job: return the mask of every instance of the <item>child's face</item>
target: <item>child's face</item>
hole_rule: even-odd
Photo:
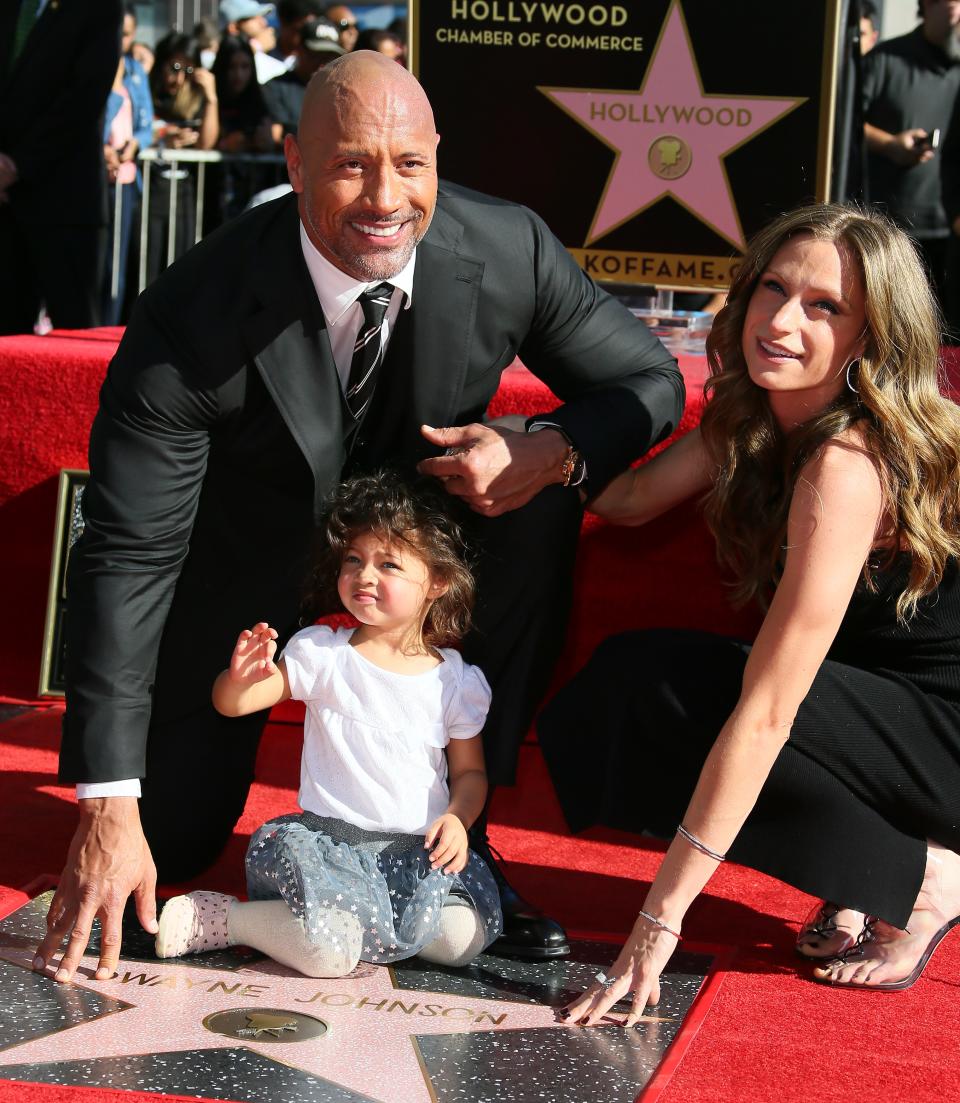
[[[376,533],[368,532],[354,536],[344,555],[338,580],[338,592],[344,607],[362,623],[370,626],[403,628],[420,623],[427,604],[442,594],[447,587],[433,579],[427,565],[411,546],[405,543],[392,544]]]

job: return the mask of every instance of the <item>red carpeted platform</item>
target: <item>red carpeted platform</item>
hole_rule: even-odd
[[[769,878],[729,864],[721,869],[686,921],[690,939],[737,946],[736,958],[696,1037],[658,1098],[665,1103],[739,1103],[743,1100],[832,1103],[930,1101],[960,1098],[960,1055],[955,1044],[960,1017],[960,936],[948,938],[916,988],[904,994],[839,992],[814,984],[798,972],[791,948],[796,925],[810,904],[807,898]],[[0,646],[0,697],[35,697],[58,468],[85,465],[85,442],[100,380],[116,342],[117,330],[0,339],[0,437],[4,444],[0,481],[0,576],[8,629]],[[752,614],[733,615],[725,603],[707,535],[692,510],[680,510],[640,530],[616,530],[587,520],[577,571],[577,601],[561,677],[582,662],[599,639],[621,629],[659,624],[689,625],[748,634],[756,623]],[[595,830],[573,839],[566,831],[536,746],[523,747],[519,785],[497,792],[492,840],[510,859],[509,872],[519,888],[573,929],[626,932],[659,859],[661,844],[624,834]],[[60,866],[75,822],[72,793],[55,783],[59,706],[24,712],[0,725],[0,913],[18,899],[18,888]],[[269,817],[294,808],[300,733],[297,725],[273,724],[263,742],[254,789],[230,847],[203,885],[233,891],[242,889],[242,856],[250,829]],[[154,1100],[157,1095],[0,1083],[0,1102]],[[523,371],[509,372],[492,413],[527,413],[550,408],[550,395]],[[705,362],[693,359],[682,364],[690,393],[685,427],[695,423]],[[644,800],[644,778],[637,778],[636,801]],[[610,579],[616,579],[617,601],[609,599]],[[946,364],[955,379],[960,358]]]

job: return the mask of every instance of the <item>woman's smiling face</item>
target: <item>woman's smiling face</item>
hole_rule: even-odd
[[[768,392],[771,408],[780,423],[790,427],[812,417],[829,405],[846,385],[845,370],[862,352],[866,325],[864,283],[855,257],[844,245],[818,239],[809,234],[801,234],[784,242],[759,278],[747,308],[743,326],[742,349],[751,381]]]

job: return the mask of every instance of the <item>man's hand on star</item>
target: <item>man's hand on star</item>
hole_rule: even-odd
[[[72,842],[65,867],[50,906],[47,918],[48,932],[38,949],[33,968],[42,972],[61,948],[64,938],[68,936],[68,944],[55,973],[58,982],[70,982],[89,943],[94,919],[99,918],[101,925],[100,958],[94,979],[107,980],[114,974],[120,954],[123,911],[127,898],[133,894],[139,919],[145,931],[155,934],[157,930],[155,893],[156,870],[140,824],[138,804],[136,797],[113,797],[80,800],[80,821]]]
[[[421,433],[428,441],[447,450],[446,454],[422,461],[418,466],[419,472],[441,478],[450,493],[462,498],[475,511],[486,516],[496,516],[524,506],[545,486],[563,481],[561,468],[568,451],[568,445],[560,432],[547,428],[531,433],[513,431],[504,427],[473,423],[469,425],[443,428],[421,425]]]

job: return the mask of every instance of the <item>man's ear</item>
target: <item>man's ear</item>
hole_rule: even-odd
[[[289,134],[284,139],[284,153],[286,160],[290,182],[295,193],[302,194],[304,189],[301,154],[295,135]]]

